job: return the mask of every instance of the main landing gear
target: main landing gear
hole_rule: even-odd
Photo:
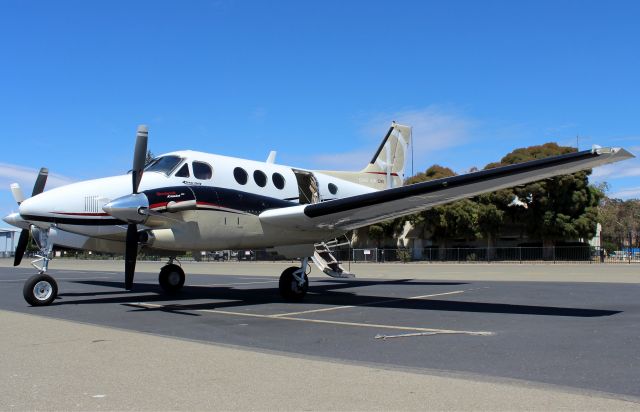
[[[308,258],[303,258],[301,262],[301,267],[290,267],[284,270],[281,275],[279,281],[279,290],[283,298],[287,300],[294,301],[302,300],[308,291],[309,283],[307,273],[309,267],[308,262]]]

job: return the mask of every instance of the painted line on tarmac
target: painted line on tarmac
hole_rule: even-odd
[[[104,279],[109,279],[112,277],[105,277],[107,276],[99,277],[94,277],[70,278],[64,278],[53,276],[56,281],[60,280],[71,281],[81,281],[85,280]],[[22,278],[24,279],[6,279],[0,280],[0,282],[8,282],[6,283],[15,282],[24,282],[28,279]]]
[[[374,337],[374,339],[379,339],[383,340],[395,338],[407,337],[430,336],[441,334],[465,334],[477,336],[491,336],[495,334],[493,332],[477,331],[479,332],[456,331],[439,331],[437,332],[422,332],[401,334],[391,335],[387,335],[379,334]]]
[[[272,283],[276,283],[279,281],[275,280],[268,280],[270,281],[266,281],[244,282],[227,283],[207,284],[199,284],[189,285],[187,286],[208,287],[220,287],[229,286],[244,285],[259,284]]]
[[[285,320],[310,323],[324,324],[382,329],[432,333],[433,334],[463,334],[475,336],[488,336],[493,335],[493,332],[485,331],[471,331],[459,330],[439,329],[409,326],[390,325],[369,323],[349,322],[314,319],[268,315],[266,315],[209,309],[198,309],[193,312],[203,312],[222,315],[257,318],[275,320]],[[180,309],[180,305],[166,305],[139,302],[135,303],[128,303],[127,306],[132,306],[147,309]]]
[[[460,294],[465,292],[463,289],[458,291],[446,292],[442,293],[425,295],[403,298],[398,298],[375,301],[358,305],[349,305],[318,309],[296,312],[285,313],[273,315],[269,316],[276,317],[280,317],[300,315],[304,314],[322,312],[344,309],[360,307],[377,305],[385,303],[401,301],[406,300],[412,300],[423,299],[431,297],[442,296],[447,295]]]

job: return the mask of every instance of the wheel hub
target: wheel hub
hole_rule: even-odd
[[[35,298],[41,301],[47,300],[53,293],[53,289],[50,283],[45,281],[40,281],[34,286],[33,290]]]
[[[179,273],[177,272],[172,272],[167,276],[168,283],[174,286],[178,285],[180,282],[181,277]]]

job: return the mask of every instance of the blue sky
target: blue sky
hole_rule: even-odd
[[[155,154],[185,148],[264,160],[270,150],[278,150],[278,162],[302,167],[356,170],[369,160],[392,119],[414,125],[414,171],[439,163],[460,172],[495,161],[514,148],[556,141],[562,144],[589,148],[593,144],[626,147],[640,155],[640,1],[537,1],[313,1],[110,1],[106,2],[2,0],[0,4],[0,137],[3,148],[0,158],[0,215],[16,210],[7,184],[18,180],[29,193],[38,167],[48,166],[52,174],[49,187],[77,180],[118,174],[130,168],[136,125],[144,122],[150,126],[150,148]],[[594,180],[609,182],[612,197],[640,198],[640,161],[634,160],[596,171]]]

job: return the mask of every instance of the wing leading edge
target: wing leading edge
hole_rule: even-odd
[[[634,157],[631,153],[621,148],[600,148],[542,159],[446,178],[320,203],[268,210],[260,214],[260,220],[264,223],[295,228],[302,230],[349,230],[424,210],[450,202],[559,175],[569,174]]]

